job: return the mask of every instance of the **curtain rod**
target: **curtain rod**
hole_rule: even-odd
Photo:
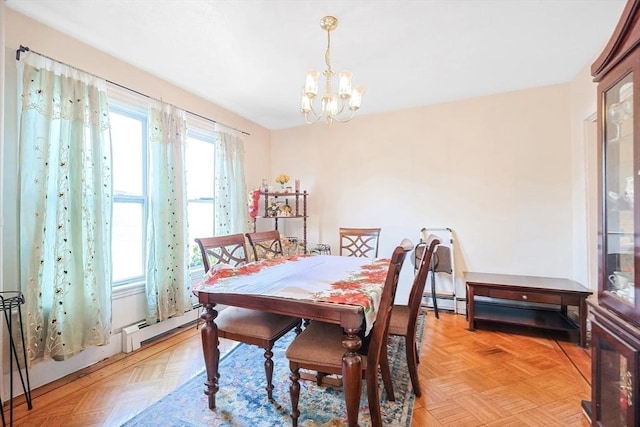
[[[21,45],[16,52],[16,60],[20,62],[20,56],[22,52],[31,52],[39,55],[46,58],[57,62],[70,67],[77,69],[77,67],[72,66],[63,62],[50,57],[41,53],[32,50],[28,47]],[[184,109],[185,112],[195,116],[211,122],[236,131],[246,135],[250,137],[250,133],[224,124],[209,118],[193,112]],[[127,87],[118,83],[105,79],[104,80],[109,83],[133,92],[137,94],[153,100],[162,102],[167,103],[140,92]],[[78,69],[81,71],[103,80],[103,78],[92,73]],[[176,108],[183,109],[179,107],[172,104],[168,104]]]

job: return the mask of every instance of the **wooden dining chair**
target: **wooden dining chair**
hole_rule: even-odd
[[[283,255],[281,239],[280,234],[278,230],[271,230],[269,231],[247,233],[246,236],[251,246],[253,252],[254,260],[259,260],[267,258],[275,258]]]
[[[414,249],[414,245],[412,241],[408,238],[404,238],[399,245],[404,251],[400,253],[399,258],[392,262],[397,262],[400,270],[401,270],[407,255],[410,252]],[[369,339],[370,341],[370,336],[364,336],[364,324],[358,335],[359,335],[363,343],[363,347],[368,345]],[[318,386],[322,385],[323,380],[327,373],[318,371],[316,374],[316,381]],[[390,373],[386,359],[384,359],[383,370],[383,379],[388,377],[390,382]],[[305,322],[305,328],[308,324],[308,322]],[[395,292],[392,298],[395,299]]]
[[[333,374],[342,374],[342,358],[345,352],[342,342],[344,334],[343,328],[339,325],[314,321],[301,333],[295,338],[286,351],[286,356],[289,360],[291,375],[290,391],[292,407],[291,415],[293,427],[297,426],[300,413],[298,409],[300,390],[300,368]],[[388,400],[394,400],[393,390],[388,372],[388,358],[385,345],[387,338],[388,320],[398,282],[401,267],[407,252],[403,247],[397,246],[393,253],[387,274],[378,310],[373,328],[370,334],[371,339],[366,354],[361,355],[362,365],[362,378],[366,380],[369,409],[373,427],[382,427],[378,389],[378,366],[383,366],[386,362],[387,374],[382,368],[383,380]]]
[[[379,239],[381,228],[339,228],[340,242],[339,254],[342,256],[369,257],[374,258],[378,256]]]
[[[212,265],[219,264],[225,264],[233,266],[238,266],[248,262],[247,251],[245,239],[243,234],[231,234],[233,235],[218,236],[214,237],[196,238],[195,241],[200,249],[205,273],[209,271]]]
[[[274,387],[272,382],[274,365],[272,358],[272,350],[276,341],[294,328],[298,334],[301,330],[301,320],[297,318],[255,310],[236,307],[227,307],[219,312],[215,320],[218,330],[218,337],[261,347],[265,350],[264,356],[265,360],[264,365],[267,383],[266,389],[269,401],[273,399],[272,394]],[[213,265],[220,263],[235,266],[242,265],[248,261],[244,234],[229,235],[194,239],[201,250],[205,271],[209,271]]]
[[[435,236],[430,235],[426,243],[426,247],[420,260],[410,292],[408,303],[407,305],[400,305],[394,304],[390,318],[388,333],[390,335],[401,336],[405,338],[405,343],[407,364],[413,389],[416,396],[421,396],[421,392],[418,373],[419,353],[416,342],[417,322],[421,307],[424,289],[429,271],[433,271],[433,254],[440,242]]]

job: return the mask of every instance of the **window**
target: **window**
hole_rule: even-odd
[[[146,183],[147,169],[147,112],[110,102],[111,135],[112,141],[113,205],[112,246],[113,284],[117,285],[143,281],[145,272],[146,240],[147,187]]]
[[[148,147],[147,142],[148,114],[147,99],[116,87],[111,87],[109,97],[112,145],[113,173],[112,272],[114,286],[144,282],[146,269],[147,179],[147,167]],[[190,268],[198,277],[201,273],[202,265],[201,255],[194,238],[214,235],[214,127],[212,123],[187,113],[188,132],[186,152],[187,210]]]
[[[214,151],[213,136],[211,132],[207,133],[205,129],[199,129],[196,124],[190,122],[188,116],[187,121],[190,125],[187,140],[186,162],[187,178],[187,198],[188,232],[190,260],[189,264],[192,270],[202,268],[202,259],[199,249],[194,240],[199,237],[214,236],[214,230]]]

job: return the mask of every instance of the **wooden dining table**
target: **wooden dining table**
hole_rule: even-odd
[[[218,347],[219,339],[215,319],[217,315],[216,305],[241,307],[342,325],[346,334],[342,343],[346,351],[342,360],[343,386],[349,426],[357,426],[362,385],[361,358],[358,351],[363,343],[358,334],[364,323],[367,334],[371,330],[380,301],[386,273],[390,260],[385,258],[362,258],[320,255],[316,256],[293,256],[261,261],[234,268],[226,266],[212,267],[203,280],[193,288],[204,308],[201,318],[204,322],[201,331],[204,358],[207,374],[204,393],[208,396],[209,409],[216,409],[215,396],[219,389],[218,376],[225,374],[218,371],[220,354]]]

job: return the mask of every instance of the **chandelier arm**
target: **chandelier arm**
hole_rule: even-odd
[[[334,120],[340,123],[344,123],[348,122],[352,119],[355,114],[355,110],[351,110],[350,109],[351,113],[346,119],[341,119],[336,116],[332,116],[332,120]]]
[[[309,120],[308,115],[308,113],[306,113],[304,114],[305,122],[308,124],[312,124],[316,123],[320,120],[320,116],[319,116],[314,120]]]
[[[317,114],[317,113],[313,107],[313,103],[311,103],[310,106],[310,111],[304,113],[305,120],[308,124],[312,124],[317,122],[321,119],[322,115]],[[316,119],[310,120],[309,119],[309,112],[311,112],[315,118]]]
[[[347,104],[344,98],[340,98],[340,109],[335,115],[335,116],[339,116],[341,114],[345,111],[345,107]]]

